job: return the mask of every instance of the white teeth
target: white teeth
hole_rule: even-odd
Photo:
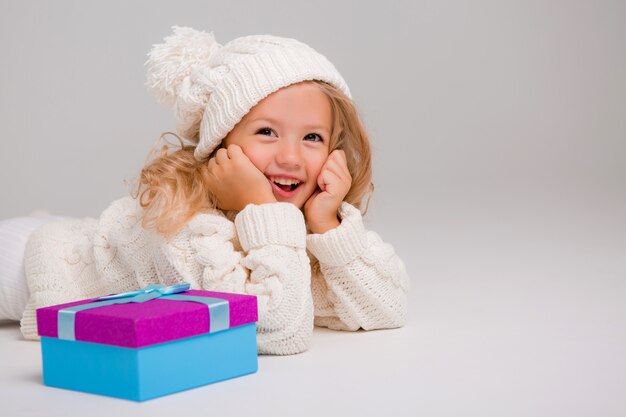
[[[286,178],[270,176],[270,180],[278,184],[285,185],[299,184],[300,182],[299,180],[295,179]]]

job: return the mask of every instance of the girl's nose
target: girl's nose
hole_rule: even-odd
[[[276,155],[276,160],[278,164],[287,166],[291,166],[300,167],[302,163],[302,156],[300,146],[300,141],[296,140],[289,139],[281,141],[278,151]]]

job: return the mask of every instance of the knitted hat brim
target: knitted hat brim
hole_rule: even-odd
[[[194,155],[197,160],[203,160],[213,152],[227,135],[253,107],[270,94],[284,87],[308,80],[318,80],[326,82],[334,86],[351,98],[349,88],[333,64],[325,57],[309,48],[274,48],[248,57],[240,62],[221,79],[207,103],[201,122],[199,143],[195,150]]]

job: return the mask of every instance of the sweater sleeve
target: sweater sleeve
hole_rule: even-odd
[[[251,271],[249,280],[246,284],[246,292],[257,296],[259,308],[259,320],[257,326],[258,353],[283,355],[299,353],[309,348],[313,327],[313,305],[310,287],[310,262],[306,252],[306,228],[303,214],[297,207],[289,203],[278,202],[260,205],[249,204],[235,217],[235,224],[241,245],[246,254],[241,263]]]
[[[69,218],[45,224],[34,231],[28,240],[24,256],[25,272],[30,292],[30,297],[21,321],[21,330],[26,339],[37,339],[36,309],[42,307],[135,289],[137,285],[134,271],[129,268],[129,260],[139,257],[135,255],[149,253],[148,243],[137,222],[137,206],[135,200],[128,196],[114,201],[104,210],[98,219],[88,218]],[[141,272],[140,276],[150,276]]]
[[[345,201],[340,208],[339,213],[342,220],[340,226],[323,234],[311,234],[307,236],[307,246],[312,255],[319,261],[319,272],[312,277],[312,290],[315,307],[315,325],[326,327],[336,330],[347,330],[354,331],[360,328],[367,330],[402,327],[406,322],[407,310],[407,295],[411,285],[403,262],[396,254],[392,246],[382,241],[379,235],[372,231],[365,230],[360,211]]]
[[[213,213],[198,214],[179,233],[162,241],[158,246],[155,258],[158,282],[169,285],[182,280],[190,283],[193,288],[201,288],[205,290],[244,293],[257,296],[259,318],[257,324],[257,345],[259,354],[287,355],[302,352],[309,347],[313,326],[313,305],[310,288],[310,263],[306,251],[306,232],[303,214],[290,203],[272,203],[261,205],[249,205],[237,214],[233,223],[224,216]],[[238,250],[237,239],[242,250]]]
[[[193,289],[238,293],[245,293],[245,285],[247,278],[247,272],[241,263],[242,253],[236,249],[233,243],[235,236],[235,226],[232,222],[217,212],[197,214],[178,234],[168,238],[163,238],[157,249],[158,256],[154,256],[154,265],[156,269],[159,283],[167,285],[183,281],[190,283]]]

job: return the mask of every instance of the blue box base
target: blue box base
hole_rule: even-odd
[[[63,340],[46,337],[41,337],[43,364],[43,381],[45,385],[133,400],[142,401],[235,377],[256,372],[258,368],[258,360],[256,340],[256,322],[230,329],[136,349],[85,342]]]

